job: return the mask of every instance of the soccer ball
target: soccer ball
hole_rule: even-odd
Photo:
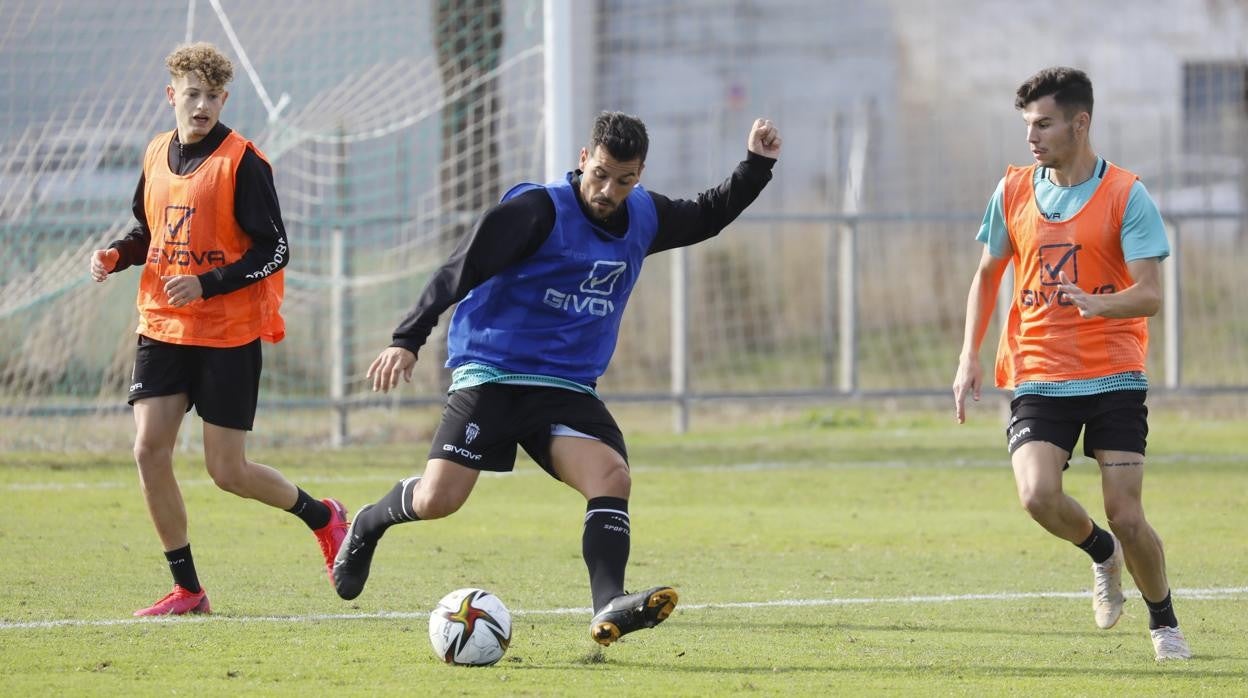
[[[433,650],[438,657],[450,665],[485,666],[494,664],[502,658],[511,641],[511,613],[497,596],[478,588],[463,588],[451,592],[442,598],[430,614],[429,635]]]

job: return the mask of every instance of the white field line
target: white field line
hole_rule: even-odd
[[[178,623],[238,622],[245,623],[305,623],[344,620],[415,620],[428,618],[428,612],[401,612],[380,611],[371,613],[317,614],[290,616],[245,616],[199,615],[93,620],[69,619],[17,622],[0,622],[0,631],[49,629],[63,627],[102,627]],[[1008,592],[980,594],[810,599],[791,599],[766,601],[689,604],[679,606],[680,611],[722,610],[767,608],[903,604],[934,604],[985,601],[1009,601],[1035,599],[1087,599],[1090,591],[1076,592]],[[1183,602],[1205,600],[1224,600],[1248,597],[1248,587],[1173,590],[1174,597]],[[511,611],[514,616],[591,615],[591,608],[576,608],[532,609]],[[1138,592],[1126,591],[1126,596],[1139,597]]]

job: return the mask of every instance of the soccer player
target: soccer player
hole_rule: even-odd
[[[1141,498],[1147,426],[1145,358],[1147,353],[1148,320],[1161,306],[1161,262],[1170,252],[1159,210],[1135,175],[1097,156],[1089,141],[1094,91],[1086,73],[1061,66],[1040,71],[1018,87],[1014,106],[1021,111],[1035,165],[1009,168],[989,202],[977,239],[986,244],[968,294],[964,341],[953,386],[956,421],[965,422],[965,396],[980,400],[983,377],[979,355],[1002,276],[1011,261],[1015,271],[1009,315],[1002,333],[995,368],[996,386],[1014,391],[1007,440],[1019,499],[1031,517],[1054,536],[1072,542],[1091,557],[1094,575],[1093,606],[1096,624],[1104,630],[1114,626],[1123,611],[1121,580],[1124,561],[1148,607],[1150,632],[1157,661],[1191,657],[1172,606],[1161,539],[1145,519]],[[1082,429],[1084,454],[1099,463],[1106,517],[1112,534],[1100,528],[1078,502],[1062,491],[1062,477]]]
[[[367,373],[375,390],[387,392],[411,376],[418,353],[442,313],[458,301],[449,325],[447,366],[454,369],[448,400],[422,476],[403,479],[378,501],[360,508],[335,561],[333,575],[337,592],[343,599],[355,599],[364,587],[378,540],[391,525],[452,515],[467,501],[481,471],[511,471],[519,444],[545,471],[586,497],[581,551],[588,569],[594,613],[589,634],[604,646],[635,630],[652,627],[666,619],[679,601],[676,589],[662,585],[629,595],[623,589],[630,549],[630,471],[622,432],[594,389],[613,353],[624,308],[647,255],[709,239],[733,221],[764,189],[782,145],[772,121],[758,118],[748,133],[746,157],[725,181],[692,200],[672,199],[640,187],[648,146],[647,130],[639,118],[606,111],[596,118],[588,145],[580,150],[578,169],[547,185],[522,184],[510,190],[482,217],[428,284]]]
[[[211,612],[209,600],[197,576],[188,537],[186,509],[173,470],[173,452],[184,414],[194,405],[202,419],[205,466],[219,488],[294,513],[316,534],[328,573],[347,528],[346,510],[336,499],[315,500],[273,468],[250,461],[245,454],[245,437],[253,425],[262,364],[261,340],[279,342],[285,331],[279,308],[283,292],[283,269],[290,255],[270,165],[253,144],[218,121],[233,73],[231,62],[208,43],[178,47],[165,61],[172,78],[165,91],[176,120],[176,129],[156,136],[147,148],[132,206],[138,225],[122,239],[90,255],[90,274],[97,283],[130,266],[143,264],[137,301],[139,315],[137,350],[128,399],[137,425],[134,452],[144,497],[174,579],[173,591],[149,607],[134,612],[138,616]]]

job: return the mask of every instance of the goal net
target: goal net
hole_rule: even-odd
[[[11,445],[38,448],[68,442],[88,443],[95,424],[129,435],[124,399],[134,356],[138,270],[128,270],[96,285],[86,275],[89,253],[124,235],[134,223],[130,208],[145,143],[175,123],[164,97],[164,57],[182,40],[210,41],[230,57],[236,69],[221,121],[255,142],[271,161],[292,251],[284,306],[288,335],[280,345],[266,345],[257,432],[314,444],[329,439],[333,419],[346,419],[346,404],[374,400],[362,376],[427,279],[478,214],[512,182],[543,177],[543,81],[541,4],[486,0],[387,3],[357,2],[246,3],[214,0],[161,3],[53,3],[11,0],[0,19],[0,76],[6,96],[0,110],[0,239],[6,252],[0,256],[0,421]],[[440,400],[444,346],[436,331],[417,364],[415,394]]]

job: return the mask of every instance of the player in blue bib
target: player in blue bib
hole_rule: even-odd
[[[668,617],[678,602],[677,590],[661,585],[628,595],[623,589],[630,550],[629,500],[631,480],[623,434],[595,391],[615,348],[623,311],[647,255],[713,238],[754,201],[770,179],[782,142],[771,121],[758,118],[748,132],[746,157],[725,181],[692,200],[671,199],[639,186],[649,142],[644,124],[634,116],[605,111],[596,118],[588,145],[581,149],[578,169],[547,185],[524,183],[508,191],[484,216],[427,284],[413,308],[367,372],[375,391],[387,392],[410,377],[419,352],[442,313],[458,302],[448,333],[448,367],[453,369],[449,397],[422,475],[401,480],[380,501],[360,508],[334,563],[335,590],[344,600],[358,597],[366,582],[377,543],[390,525],[453,515],[466,501],[482,471],[511,471],[519,445],[549,474],[580,492],[587,501],[581,550],[588,569],[594,613],[589,633],[598,644],[609,645],[627,633],[657,625]]]

